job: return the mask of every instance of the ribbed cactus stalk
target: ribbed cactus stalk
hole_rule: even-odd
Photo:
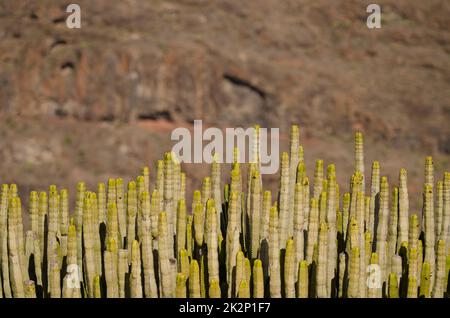
[[[303,160],[300,160],[297,167],[296,178],[296,183],[302,183],[303,181],[306,176],[306,169],[305,164]]]
[[[415,278],[416,280],[416,289],[417,287],[417,275],[418,267],[417,260],[418,256],[417,254],[417,250],[413,248],[412,247],[409,251],[408,264],[408,277],[411,278]],[[408,288],[408,294],[409,292],[409,286]],[[416,298],[417,296],[417,290],[416,292]]]
[[[446,257],[445,272],[444,285],[444,289],[446,285],[447,287],[447,293],[448,291],[449,278],[450,272],[450,253],[449,251]]]
[[[338,265],[339,278],[338,287],[338,297],[340,298],[344,298],[342,297],[346,296],[347,288],[346,284],[349,278],[345,276],[348,274],[347,259],[347,255],[344,251],[339,254]]]
[[[108,206],[107,222],[106,233],[106,241],[110,243],[110,244],[114,244],[114,247],[111,247],[110,251],[115,251],[117,257],[117,252],[119,248],[118,241],[120,238],[119,228],[118,221],[118,216],[116,204],[115,202],[111,202]]]
[[[435,279],[434,275],[435,263],[435,233],[434,208],[434,204],[433,187],[429,184],[425,184],[423,197],[424,199],[424,205],[423,212],[424,216],[425,248],[425,256],[424,260],[429,264],[430,268],[430,287],[432,288]],[[429,181],[431,180],[431,176],[428,176]]]
[[[378,255],[379,259],[379,263],[381,270],[381,278],[383,283],[386,279],[387,256],[387,237],[388,229],[389,207],[389,185],[386,177],[381,177],[380,196],[380,204],[379,221],[376,233],[376,251]]]
[[[96,265],[94,236],[94,232],[96,228],[96,224],[94,224],[93,217],[93,209],[91,197],[91,193],[87,192],[84,200],[83,219],[83,242],[85,262],[85,268],[87,280],[86,281],[88,296],[93,299],[94,293],[93,287],[94,285],[94,278],[96,275]]]
[[[158,228],[159,214],[161,211],[161,196],[159,191],[155,189],[152,193],[151,198],[150,214],[151,222],[151,231],[153,238],[157,238],[158,236]]]
[[[234,297],[238,296],[239,290],[240,285],[242,281],[245,281],[245,257],[243,252],[242,251],[238,251],[236,255],[236,264],[235,273],[234,290]]]
[[[129,251],[125,249],[119,249],[118,252],[118,263],[117,267],[118,273],[117,271],[118,281],[118,288],[119,298],[125,298],[126,296],[126,286],[129,282],[128,283],[126,277],[129,270],[129,265],[132,262],[129,263]],[[132,241],[130,245],[132,248]]]
[[[298,278],[298,272],[297,268],[300,261],[304,259],[304,198],[303,187],[301,183],[297,183],[295,187],[294,200],[294,245],[295,255],[294,262],[295,268],[294,275],[296,282]]]
[[[67,257],[67,263],[65,280],[67,284],[67,292],[64,297],[71,298],[75,297],[76,295],[80,293],[80,284],[79,277],[82,270],[78,268],[77,261],[77,233],[75,225],[71,222],[68,229]]]
[[[408,281],[407,294],[407,298],[417,298],[417,278],[412,276],[408,276]]]
[[[107,242],[107,248],[104,254],[105,279],[106,280],[107,298],[119,298],[118,271],[118,257],[117,244],[114,238],[109,238]]]
[[[206,204],[208,201],[208,200],[212,198],[212,188],[211,181],[210,177],[205,177],[203,180],[201,191],[201,203],[204,209],[206,209]]]
[[[205,257],[206,256],[202,255],[200,257],[200,292],[201,298],[206,298],[207,288],[206,280],[205,261]]]
[[[361,190],[364,194],[365,190],[364,165],[364,147],[363,136],[361,132],[356,132],[355,135],[355,171],[361,172],[360,173],[362,177],[362,186]]]
[[[443,188],[443,211],[442,226],[440,234],[440,239],[444,240],[445,243],[446,241],[446,246],[450,248],[450,172],[446,172],[444,175]]]
[[[420,282],[421,273],[423,260],[424,259],[423,246],[422,240],[418,240],[418,249],[417,247],[418,255],[418,274],[417,281]]]
[[[390,211],[389,223],[388,232],[388,247],[389,249],[387,257],[388,257],[388,263],[390,263],[390,259],[396,252],[400,248],[397,248],[397,228],[401,225],[398,223],[399,219],[399,189],[395,186],[392,191],[392,203]],[[408,242],[407,238],[403,242]],[[402,242],[398,242],[400,245]]]
[[[287,242],[284,260],[284,296],[287,298],[295,298],[295,273],[297,270],[297,266],[295,266],[294,240],[290,239]]]
[[[82,245],[82,233],[83,227],[82,229],[83,219],[83,210],[84,200],[86,188],[84,182],[79,182],[77,185],[77,189],[75,205],[75,224],[77,232],[77,263],[80,273],[80,278],[79,276],[80,281],[83,281],[82,272],[82,258],[83,254]],[[39,199],[46,202],[46,199],[43,194],[41,194],[43,197]],[[43,243],[41,243],[41,251],[44,251]],[[109,195],[109,188],[108,190],[108,197]],[[41,226],[44,227],[43,223]],[[44,219],[41,221],[44,222]]]
[[[183,273],[187,280],[189,277],[189,272],[190,264],[188,254],[186,250],[187,249],[181,249],[179,253],[178,259],[179,259],[178,265],[179,265],[178,271],[181,273]]]
[[[29,280],[25,282],[25,297],[28,298],[36,298],[36,295],[35,282],[31,280]]]
[[[246,281],[250,284],[251,278],[252,272],[250,261],[249,259],[245,257],[244,260],[244,277]],[[249,284],[249,289],[250,287],[250,285]]]
[[[402,257],[398,255],[393,255],[391,258],[391,272],[390,274],[394,273],[396,276],[398,281],[397,284],[398,286],[403,275],[403,270]],[[418,259],[419,261],[419,256]]]
[[[159,191],[160,197],[160,210],[164,210],[164,202],[163,198],[164,192],[164,160],[158,160],[157,163],[157,168],[156,179],[155,190]]]
[[[365,259],[364,266],[363,268],[367,268],[367,267],[370,263],[371,256],[372,252],[372,236],[370,231],[366,231],[364,234],[364,255]]]
[[[270,211],[269,232],[269,265],[270,287],[270,298],[281,298],[281,289],[280,266],[280,250],[278,230],[278,213],[276,207],[272,207]]]
[[[360,248],[360,240],[361,238],[358,223],[356,218],[352,217],[350,221],[349,227],[349,231],[346,249],[348,253],[349,252],[350,252],[352,248],[356,247]]]
[[[236,208],[237,214],[237,227],[240,232],[241,226],[241,219],[242,197],[241,199],[242,191],[242,178],[239,163],[234,162],[231,174],[230,190],[229,193],[236,192],[237,196],[237,204]]]
[[[227,262],[226,260],[227,270],[228,294],[230,298],[232,295],[232,275],[233,269],[236,265],[236,255],[240,249],[239,242],[238,216],[239,215],[237,210],[238,202],[237,203],[239,195],[235,192],[231,192],[228,208],[228,222],[227,227],[226,246],[227,256],[226,254]]]
[[[99,217],[99,223],[105,223],[106,225],[107,211],[107,202],[106,187],[104,183],[98,183],[97,188],[98,211]]]
[[[141,263],[139,243],[136,239],[132,243],[132,260],[131,264],[130,285],[130,294],[131,298],[142,298],[142,294],[141,269]]]
[[[398,282],[396,273],[391,273],[389,274],[388,283],[388,297],[391,298],[399,298],[399,293]]]
[[[256,259],[253,264],[253,298],[264,298],[264,283],[263,268],[261,260],[257,259]]]
[[[252,177],[251,185],[250,202],[250,230],[251,242],[250,255],[251,259],[257,259],[258,255],[260,243],[260,235],[261,213],[261,190],[261,180],[259,172],[255,171]]]
[[[173,176],[173,194],[174,204],[176,204],[180,198],[181,192],[181,164],[176,155],[172,151],[172,157],[173,173],[172,178]],[[176,219],[176,211],[174,211],[174,228],[176,225],[175,226]],[[176,209],[176,207],[173,208]],[[174,230],[175,232],[175,227]]]
[[[186,174],[185,172],[181,172],[180,175],[180,199],[182,199],[186,200]]]
[[[321,223],[326,222],[327,210],[327,192],[325,191],[323,191],[319,197],[319,223]]]
[[[410,248],[418,248],[419,230],[419,223],[417,214],[412,214],[410,217],[408,235],[409,233],[409,242],[408,244]]]
[[[299,157],[299,129],[297,125],[292,125],[290,132],[290,151],[289,155],[290,159],[289,166],[289,213],[288,236],[291,237],[293,236],[294,228],[294,197],[296,181],[297,170],[300,158]]]
[[[202,246],[203,245],[205,222],[205,215],[203,206],[200,204],[196,204],[194,207],[193,219],[194,227],[194,231],[195,241],[198,246]]]
[[[359,247],[355,247],[351,249],[351,250],[349,262],[349,272],[348,277],[349,275],[348,296],[350,298],[358,298],[359,296],[359,279],[360,275],[359,271],[361,270],[360,267],[360,252]]]
[[[4,282],[3,291],[4,297],[8,298],[12,297],[9,275],[8,249],[8,203],[9,186],[6,184],[2,184],[0,198],[0,245],[1,255],[0,253],[1,261],[2,277]]]
[[[351,195],[350,198],[350,210],[349,214],[350,218],[355,216],[358,220],[358,225],[359,223],[359,218],[357,215],[358,213],[357,208],[358,194],[363,191],[362,190],[362,177],[361,173],[358,171],[353,174],[353,175],[351,179],[350,190]]]
[[[219,282],[217,279],[213,279],[210,281],[209,288],[209,293],[208,291],[209,298],[220,298],[221,296]]]
[[[346,192],[348,193],[344,193],[343,198],[343,210],[342,214],[343,222],[343,228],[344,240],[347,240],[348,226],[350,218],[350,193]]]
[[[309,277],[308,274],[308,262],[304,260],[302,260],[299,264],[298,272],[297,293],[297,297],[300,298],[308,298]]]
[[[146,191],[150,192],[150,172],[149,167],[146,166],[142,168],[142,175],[144,179],[145,192]]]
[[[380,165],[378,161],[374,161],[372,165],[371,182],[370,205],[370,211],[368,227],[372,234],[375,234],[375,215],[376,201],[376,197],[380,191]]]
[[[238,298],[250,298],[250,290],[249,285],[247,281],[243,280],[244,281],[241,281],[239,286],[238,293]]]
[[[59,208],[59,232],[61,236],[60,239],[61,243],[61,247],[63,256],[67,256],[67,238],[69,219],[69,198],[67,189],[63,189],[60,191]],[[38,203],[37,198],[37,194],[35,191],[36,197],[35,196],[36,211],[36,219],[35,217],[36,226],[34,231],[37,235],[38,220],[37,215],[37,205]],[[100,240],[97,241],[100,243]]]
[[[261,217],[260,232],[260,240],[268,239],[269,229],[269,225],[270,209],[272,205],[272,196],[271,191],[265,191],[263,196]],[[303,215],[303,211],[301,211],[302,217]]]
[[[319,212],[317,199],[311,198],[309,219],[309,223],[307,239],[306,254],[306,259],[308,262],[308,264],[311,264],[313,259],[314,245],[316,245],[318,240],[319,228]]]
[[[309,226],[308,219],[309,221],[310,207],[310,203],[309,205],[310,199],[310,192],[309,179],[306,177],[304,177],[302,182],[303,186],[304,198],[303,203],[304,201],[304,230],[307,231],[308,231]]]
[[[9,263],[10,279],[12,294],[15,298],[25,298],[24,282],[22,270],[20,262],[20,252],[18,240],[18,231],[17,229],[19,221],[18,215],[20,214],[19,210],[20,200],[16,197],[12,197],[10,201],[8,212],[8,251]]]
[[[430,264],[426,261],[424,261],[422,265],[421,273],[420,286],[419,296],[425,298],[429,298],[430,296],[430,287],[432,276],[431,277]],[[408,296],[409,294],[409,285],[408,287]],[[417,296],[417,290],[416,291],[416,298]],[[410,279],[415,277],[410,277]],[[416,288],[417,289],[417,285]]]
[[[192,260],[190,264],[189,285],[189,298],[199,298],[201,297],[200,292],[200,276],[198,263],[196,260]]]
[[[38,234],[39,230],[39,217],[38,213],[39,205],[39,199],[38,194],[35,190],[30,192],[29,201],[29,211],[31,227],[32,232]],[[2,197],[0,199],[0,208],[2,207],[3,195],[2,193]],[[5,209],[6,207],[6,201],[5,202]],[[66,232],[67,234],[67,230],[66,228]],[[6,196],[5,199],[6,200]]]
[[[221,165],[219,161],[218,156],[214,156],[213,161],[211,167],[211,177],[212,197],[214,200],[217,214],[216,212],[217,222],[216,220],[217,228],[217,233],[221,233],[221,226],[222,204],[222,197],[221,174]]]
[[[318,244],[318,259],[316,277],[316,290],[318,298],[325,298],[329,297],[327,289],[329,283],[327,280],[327,269],[328,263],[327,259],[328,245],[328,227],[326,223],[321,223],[320,226]]]
[[[192,234],[193,224],[193,219],[192,215],[188,215],[186,218],[186,245],[187,255],[190,257],[192,257],[193,246],[194,244],[194,239]]]
[[[131,259],[132,243],[136,237],[136,224],[137,206],[137,201],[136,182],[132,181],[128,183],[127,196],[127,240],[126,238],[128,253],[128,264],[131,264]]]
[[[326,220],[328,227],[328,235],[327,268],[327,276],[326,280],[327,288],[327,292],[330,297],[331,294],[332,281],[335,276],[335,272],[337,264],[337,236],[336,213],[337,209],[336,198],[337,191],[336,186],[335,165],[328,165],[328,176],[327,199],[327,211]]]
[[[116,203],[118,215],[119,232],[120,234],[119,248],[123,248],[124,247],[123,243],[126,237],[127,226],[125,205],[124,198],[125,198],[124,191],[124,186],[123,181],[121,178],[117,178],[115,183],[116,187]]]
[[[152,238],[152,230],[151,217],[152,219],[151,210],[154,208],[159,208],[159,203],[157,200],[151,204],[149,194],[146,190],[141,195],[141,203],[140,203],[142,214],[141,223],[142,227],[141,244],[141,252],[142,264],[144,280],[144,293],[145,297],[150,298],[155,298],[158,296],[155,275],[153,252],[154,248]]]
[[[170,276],[171,272],[170,266],[169,255],[170,246],[168,238],[169,235],[168,230],[167,220],[167,216],[166,212],[161,212],[159,218],[159,237],[158,248],[159,260],[160,268],[159,268],[161,284],[161,297],[167,298],[173,297],[173,292],[171,284],[172,280]]]
[[[182,273],[177,273],[176,282],[176,288],[175,297],[178,298],[185,298],[187,297],[186,292],[186,276]]]
[[[167,233],[169,233],[167,236],[167,246],[173,246],[173,238],[175,218],[176,214],[175,209],[176,208],[174,200],[174,186],[173,167],[174,163],[173,162],[172,153],[169,152],[164,155],[164,190],[163,194],[164,210],[167,215]],[[168,249],[168,257],[173,259],[173,249]]]
[[[434,227],[435,236],[436,242],[438,241],[442,230],[442,222],[444,211],[444,184],[440,179],[436,184],[436,205],[434,211],[434,219],[436,223]]]
[[[279,204],[279,226],[278,230],[280,243],[280,248],[284,250],[288,236],[289,223],[288,225],[290,219],[289,210],[289,156],[287,152],[283,152],[281,159],[281,174],[280,181]]]
[[[184,199],[182,199],[178,201],[177,208],[177,218],[176,229],[177,229],[176,233],[177,233],[176,237],[177,241],[176,247],[178,256],[181,250],[186,248],[186,205]]]
[[[319,197],[322,192],[324,176],[323,165],[323,160],[317,159],[315,165],[314,177],[313,188],[313,198],[318,199],[319,199]]]
[[[444,290],[448,289],[446,284],[444,287],[445,272],[446,262],[446,248],[445,241],[441,240],[438,240],[436,250],[437,255],[436,260],[435,280],[433,285],[432,296],[434,298],[442,298],[444,294]]]
[[[56,259],[53,259],[52,262],[49,267],[50,267],[50,273],[51,277],[50,282],[50,293],[49,293],[51,298],[61,298],[60,276],[60,270],[59,265]]]
[[[369,281],[367,293],[368,298],[381,298],[382,296],[382,290],[380,273],[379,268],[380,270],[379,263],[378,254],[376,253],[372,253],[371,256],[370,262],[371,266],[369,268],[370,272],[369,273]]]
[[[432,187],[434,186],[434,165],[433,160],[431,156],[429,156],[425,158],[425,173],[424,171],[425,177],[425,185],[428,185]]]
[[[216,222],[217,222],[215,206],[214,200],[210,199],[207,204],[207,225],[206,229],[207,251],[207,260],[209,279],[209,285],[213,279],[217,280],[219,283],[219,272],[218,249],[218,241],[217,227]]]

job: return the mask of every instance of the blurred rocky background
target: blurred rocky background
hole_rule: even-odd
[[[32,189],[43,190],[53,183],[60,187],[68,187],[73,196],[75,183],[83,179],[90,188],[110,177],[123,177],[126,181],[137,175],[142,166],[150,165],[154,177],[155,160],[171,148],[170,131],[179,126],[191,127],[193,119],[203,119],[205,124],[223,127],[246,127],[257,123],[264,127],[280,127],[282,134],[282,150],[286,150],[290,123],[299,124],[310,175],[316,158],[335,163],[342,189],[346,190],[353,167],[353,132],[360,129],[365,135],[367,177],[373,160],[380,160],[383,175],[388,175],[391,184],[396,184],[400,167],[407,167],[413,208],[420,209],[424,156],[433,155],[438,178],[450,164],[450,2],[445,0],[378,0],[382,10],[382,28],[370,30],[366,26],[366,6],[373,1],[349,0],[213,0],[175,0],[171,1],[115,0],[38,1],[0,0],[0,183],[17,182],[23,195]],[[69,29],[66,25],[66,6],[74,1],[81,6],[81,29]],[[193,165],[185,165],[191,189],[200,186],[200,181],[209,171]],[[267,176],[267,185],[274,190],[278,176]]]

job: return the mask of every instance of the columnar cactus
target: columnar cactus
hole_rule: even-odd
[[[250,231],[251,240],[250,257],[255,260],[258,256],[260,242],[260,235],[261,213],[261,190],[262,192],[260,181],[261,181],[259,172],[255,171],[252,177],[251,185],[250,202]]]
[[[169,152],[157,163],[155,186],[151,184],[148,166],[143,168],[140,175],[128,182],[126,189],[122,178],[109,179],[107,185],[98,182],[94,193],[82,182],[78,183],[72,220],[69,191],[65,189],[59,191],[55,185],[50,186],[48,192],[30,191],[27,219],[22,219],[22,206],[17,185],[2,185],[0,195],[0,297],[43,297],[86,298],[163,297],[198,298],[239,297],[243,298],[282,297],[396,298],[447,297],[450,266],[449,242],[450,218],[450,174],[446,171],[443,180],[435,180],[432,157],[426,157],[422,223],[416,214],[410,214],[406,170],[401,168],[397,184],[393,184],[391,194],[386,176],[380,179],[380,165],[376,160],[372,165],[370,193],[365,192],[363,137],[361,133],[355,133],[355,166],[348,192],[340,194],[335,164],[328,165],[325,178],[323,160],[317,160],[311,192],[297,125],[291,128],[290,154],[283,152],[277,199],[272,198],[272,191],[264,190],[260,159],[259,140],[260,128],[256,126],[252,149],[253,161],[244,166],[236,147],[229,182],[222,187],[222,167],[216,154],[212,159],[211,177],[205,177],[200,191],[194,191],[192,204],[186,202],[186,175],[174,153]],[[244,187],[240,168],[247,173]]]
[[[281,296],[280,266],[280,251],[278,228],[278,212],[276,207],[272,207],[270,211],[269,232],[269,262],[270,290],[270,298],[280,298]]]
[[[446,246],[450,248],[450,173],[446,172],[444,175],[443,190],[443,211],[442,226],[440,234],[440,239],[444,240],[445,243],[446,241]]]
[[[317,243],[319,231],[319,213],[317,199],[315,198],[311,198],[309,220],[308,234],[307,238],[306,255],[306,259],[310,265],[312,263],[314,247]]]
[[[290,159],[289,166],[289,211],[289,219],[288,236],[291,237],[293,236],[294,228],[294,196],[296,181],[297,170],[299,163],[300,159],[299,146],[299,129],[297,125],[292,125],[290,133],[290,151],[289,155]]]
[[[359,279],[360,273],[358,272],[362,269],[360,269],[360,252],[359,247],[353,247],[351,250],[350,258],[349,263],[349,278],[348,297],[351,298],[358,298],[359,296]]]
[[[263,269],[261,260],[257,259],[256,259],[253,264],[253,297],[256,298],[264,298],[264,284]]]
[[[328,247],[328,227],[326,223],[321,223],[320,226],[318,244],[318,257],[316,277],[316,290],[318,298],[328,298],[327,288],[328,284],[327,277],[328,263],[327,259]]]
[[[430,286],[433,286],[434,280],[435,258],[435,235],[434,206],[433,187],[429,184],[425,184],[423,197],[424,199],[424,207],[423,211],[424,216],[425,244],[425,256],[424,260],[429,264],[430,268]],[[428,176],[428,179],[431,180],[432,176]]]
[[[289,195],[289,156],[287,152],[283,152],[281,159],[281,173],[280,182],[279,205],[279,226],[278,230],[280,242],[280,247],[285,248],[288,236],[289,222],[290,218],[289,211],[289,204],[290,200]]]
[[[365,192],[364,168],[364,153],[363,136],[361,132],[356,132],[355,135],[355,171],[360,172],[360,173],[362,177],[362,191]]]
[[[371,181],[370,204],[370,212],[368,226],[369,232],[370,230],[373,235],[375,232],[374,228],[375,220],[375,213],[376,201],[376,197],[380,191],[380,165],[378,161],[374,161],[372,165]]]
[[[301,183],[297,183],[295,187],[294,200],[294,237],[294,249],[295,251],[294,264],[297,269],[299,262],[304,259],[304,203],[304,199],[303,186]],[[298,271],[299,270],[295,270],[295,281],[298,277]]]
[[[192,260],[190,264],[189,283],[189,297],[194,298],[200,298],[200,284],[199,269],[198,264],[196,260]]]

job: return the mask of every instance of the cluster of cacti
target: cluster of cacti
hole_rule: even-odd
[[[290,153],[282,152],[279,191],[274,193],[264,189],[260,168],[258,146],[253,150],[255,160],[244,167],[238,162],[236,150],[228,184],[222,184],[222,165],[215,159],[211,166],[211,177],[204,178],[201,189],[194,191],[191,205],[185,196],[186,177],[173,153],[166,153],[164,159],[158,161],[153,186],[148,168],[144,168],[141,175],[126,184],[120,179],[109,179],[107,184],[100,183],[95,191],[91,191],[81,182],[77,185],[75,206],[71,214],[69,206],[69,192],[51,185],[48,192],[30,192],[28,210],[30,229],[24,232],[21,201],[16,184],[2,184],[0,199],[0,243],[1,275],[0,294],[4,297],[148,297],[209,298],[228,297],[254,298],[271,297],[305,298],[310,297],[368,298],[390,297],[447,297],[449,293],[450,245],[450,173],[446,172],[443,180],[435,182],[434,167],[431,157],[426,158],[422,214],[410,212],[406,169],[401,169],[397,186],[391,187],[386,176],[381,176],[380,163],[373,161],[371,176],[365,173],[362,133],[355,134],[355,166],[348,193],[340,193],[335,166],[331,163],[325,169],[323,160],[316,161],[311,188],[305,165],[298,127],[294,125],[291,130]]]

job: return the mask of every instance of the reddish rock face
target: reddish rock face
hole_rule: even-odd
[[[367,168],[372,160],[380,160],[383,172],[395,178],[403,165],[411,170],[411,188],[420,191],[423,159],[426,154],[434,155],[440,172],[449,168],[450,103],[449,90],[448,27],[449,1],[437,1],[433,7],[421,2],[386,1],[382,8],[382,29],[370,30],[365,26],[366,8],[360,1],[271,1],[121,1],[80,1],[82,29],[68,29],[65,24],[67,2],[44,0],[31,3],[27,1],[5,1],[0,4],[0,133],[0,159],[0,182],[13,181],[24,184],[26,190],[52,182],[66,183],[71,186],[81,178],[93,183],[109,175],[133,176],[142,165],[157,158],[171,146],[169,135],[173,127],[190,124],[194,119],[203,119],[205,123],[222,127],[248,126],[257,123],[265,127],[279,127],[286,135],[292,122],[299,124],[307,158],[312,166],[316,157],[336,162],[339,181],[345,185],[352,168],[352,132],[357,129],[364,131],[367,143]],[[192,181],[202,177],[200,170],[187,167]]]

